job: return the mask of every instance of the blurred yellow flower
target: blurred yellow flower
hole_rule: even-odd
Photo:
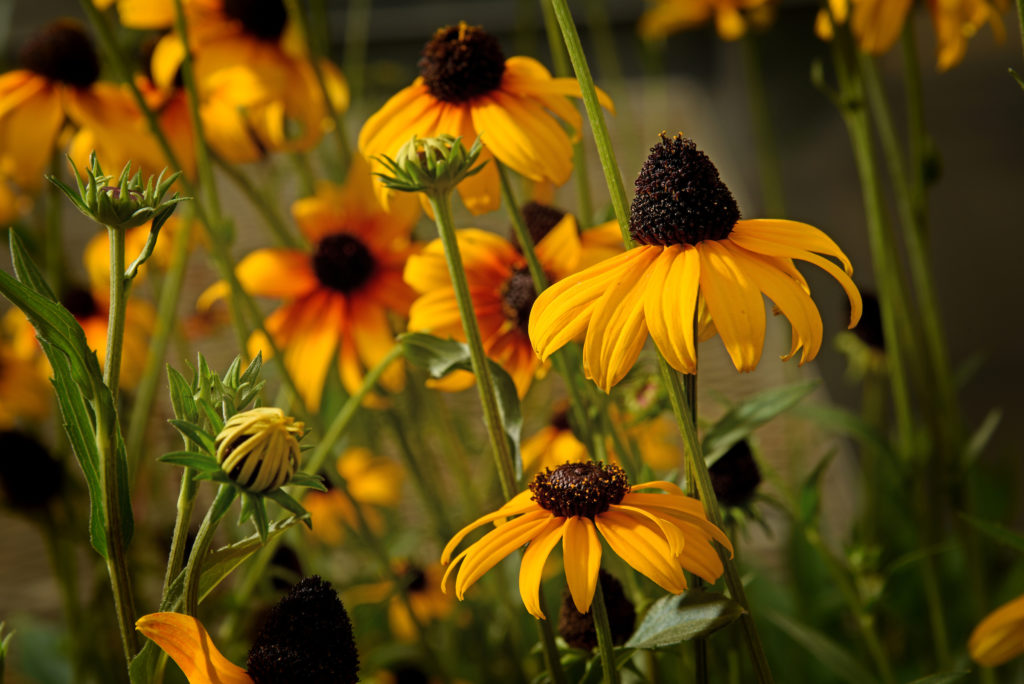
[[[713,19],[719,36],[724,40],[730,41],[739,39],[746,33],[751,12],[770,11],[773,0],[654,0],[654,6],[642,15],[638,28],[642,37],[649,38],[660,38],[681,30],[693,28]]]
[[[573,156],[571,142],[559,119],[578,132],[581,126],[580,112],[565,96],[581,97],[578,83],[573,78],[553,78],[544,66],[532,58],[519,56],[506,59],[498,41],[480,27],[463,23],[439,29],[425,47],[418,65],[421,74],[413,83],[396,94],[364,124],[359,136],[359,151],[371,162],[373,171],[384,170],[375,158],[384,155],[394,158],[401,147],[413,137],[427,138],[445,134],[462,137],[467,146],[479,136],[485,146],[481,161],[494,157],[526,178],[562,185],[571,175]],[[480,172],[460,182],[458,190],[467,208],[474,214],[486,213],[500,206],[500,189],[496,165],[487,163]],[[384,203],[390,192],[377,180],[374,186]],[[597,93],[604,108],[612,109],[612,102],[603,92]]]
[[[421,638],[415,623],[425,627],[436,620],[443,619],[451,613],[454,607],[454,599],[441,590],[443,567],[437,563],[421,566],[408,560],[401,560],[392,564],[393,571],[398,578],[397,583],[390,580],[370,584],[354,586],[345,593],[344,600],[347,605],[387,603],[389,625],[393,635],[399,640],[411,642]],[[403,587],[412,607],[415,622],[400,594]]]
[[[53,390],[49,380],[50,374],[49,366],[35,338],[34,328],[19,308],[12,308],[0,318],[0,431],[14,428],[22,420],[40,420],[49,414]]]
[[[805,280],[793,263],[793,259],[805,260],[825,270],[842,285],[851,303],[851,328],[861,314],[861,297],[850,276],[852,265],[836,244],[823,232],[807,224],[781,220],[739,220],[738,206],[710,160],[690,141],[679,136],[656,144],[638,176],[631,214],[631,235],[641,245],[554,284],[538,297],[530,316],[529,331],[535,349],[543,361],[568,342],[584,335],[583,362],[585,375],[607,392],[631,370],[650,333],[667,362],[679,372],[696,373],[695,322],[700,320],[701,299],[737,370],[745,373],[757,367],[763,349],[766,325],[763,294],[767,294],[792,324],[792,346],[783,359],[791,358],[802,348],[801,364],[814,358],[820,348],[823,334],[821,318]],[[835,257],[843,269],[818,254]]]
[[[996,667],[1024,653],[1024,596],[1020,596],[998,608],[988,615],[975,627],[968,640],[968,650],[971,658],[980,665],[987,667]]]

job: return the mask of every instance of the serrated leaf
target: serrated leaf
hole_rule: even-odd
[[[1007,528],[1000,524],[995,522],[986,520],[960,512],[960,517],[974,527],[993,540],[1016,551],[1024,553],[1024,536]]]
[[[463,343],[452,340],[446,340],[424,333],[405,333],[396,339],[403,345],[403,353],[408,362],[427,371],[434,378],[441,378],[456,370],[464,370],[472,372],[472,366],[469,347]],[[507,438],[512,451],[517,478],[521,475],[522,469],[520,446],[522,423],[521,406],[515,386],[507,372],[497,364],[488,359],[498,403],[498,408]]]
[[[820,381],[814,380],[763,391],[733,407],[707,431],[703,441],[703,450],[706,462],[710,465],[727,452],[733,445],[749,436],[754,430],[795,405],[819,386]]]
[[[761,609],[758,614],[768,620],[800,645],[822,665],[838,678],[853,684],[871,684],[878,681],[877,677],[866,669],[857,659],[836,642],[815,629],[781,614]]]
[[[681,595],[663,597],[652,605],[626,645],[633,648],[650,649],[675,645],[694,638],[706,636],[738,619],[745,611],[736,601],[721,594],[691,590]]]

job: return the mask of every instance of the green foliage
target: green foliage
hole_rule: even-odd
[[[27,252],[15,231],[9,231],[11,256],[17,279],[0,270],[0,292],[23,311],[34,327],[43,349],[54,371],[54,386],[66,433],[85,477],[90,499],[90,540],[93,547],[101,556],[107,557],[108,545],[104,524],[104,497],[102,487],[102,467],[98,435],[108,435],[111,440],[116,476],[113,485],[118,488],[117,498],[120,506],[121,533],[126,545],[132,536],[133,521],[129,490],[125,449],[117,420],[113,396],[103,381],[103,375],[95,354],[88,346],[83,330],[69,311],[61,305]]]
[[[800,645],[820,664],[838,678],[851,684],[868,684],[878,681],[876,676],[868,670],[850,653],[838,643],[812,627],[779,613],[761,610],[759,614],[784,632]]]
[[[688,640],[706,636],[738,619],[745,611],[736,601],[721,594],[692,590],[680,595],[664,597],[656,601],[650,608],[626,645],[638,649],[651,649],[672,646]]]

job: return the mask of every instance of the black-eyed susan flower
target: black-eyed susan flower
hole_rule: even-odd
[[[336,462],[337,472],[345,482],[349,496],[330,486],[330,478],[327,479],[328,489],[324,492],[310,491],[303,499],[303,505],[310,513],[312,524],[311,533],[325,545],[338,546],[345,537],[346,528],[357,525],[357,513],[353,505],[360,505],[364,517],[373,531],[379,531],[383,525],[383,521],[376,507],[391,508],[401,501],[405,475],[402,466],[389,458],[378,456],[365,447],[354,447],[346,450]]]
[[[248,254],[235,269],[242,286],[253,295],[281,299],[285,303],[267,317],[264,326],[284,355],[284,361],[308,407],[318,408],[329,367],[336,358],[342,383],[350,393],[360,389],[365,368],[377,365],[395,343],[389,313],[404,317],[415,294],[402,280],[402,270],[413,247],[409,237],[419,209],[411,195],[393,203],[390,211],[382,210],[375,198],[365,163],[354,163],[344,187],[321,183],[315,196],[297,201],[292,208],[293,217],[313,249],[264,248]],[[380,384],[390,391],[400,391],[404,385],[404,367],[400,359],[387,367]],[[226,283],[218,283],[200,298],[201,310],[228,292]],[[265,358],[273,351],[258,334],[249,340],[250,356],[261,350]]]
[[[586,268],[603,260],[621,253],[623,249],[621,235],[617,222],[612,220],[590,227],[580,227],[574,215],[557,207],[531,200],[521,208],[522,217],[535,245],[561,226],[562,222],[568,222],[578,231],[580,243],[580,257],[576,269]]]
[[[257,2],[241,2],[234,0],[187,0],[184,4],[200,97],[204,132],[214,149],[226,160],[237,163],[256,161],[270,151],[309,150],[333,126],[314,68],[288,17],[283,0],[261,0]],[[152,72],[155,85],[163,90],[171,87],[184,56],[184,46],[179,35],[172,33],[161,39],[153,53]],[[319,65],[334,109],[342,112],[348,107],[348,89],[341,72],[326,59]],[[143,28],[167,17],[162,7],[151,13],[126,13],[120,6],[122,23]]]
[[[724,40],[735,40],[743,36],[747,30],[750,13],[769,10],[773,0],[655,0],[654,7],[650,8],[641,18],[638,28],[640,34],[646,38],[660,38],[678,31],[692,28],[703,24],[713,19],[719,36]]]
[[[299,681],[315,684],[353,684],[358,681],[359,659],[348,614],[333,588],[318,576],[302,579],[271,611],[250,650],[245,669],[234,664],[220,653],[202,623],[193,617],[177,613],[164,612],[145,615],[137,621],[135,628],[163,649],[182,670],[190,684],[289,684]]]
[[[24,191],[34,191],[39,189],[58,143],[58,137],[69,118],[78,123],[106,120],[115,126],[114,111],[107,108],[117,99],[115,85],[97,83],[99,75],[99,60],[87,35],[78,22],[67,18],[52,23],[27,42],[21,50],[19,61],[21,68],[0,75],[0,173],[16,183]]]
[[[444,548],[440,562],[450,563],[443,580],[443,587],[456,569],[455,592],[460,601],[469,587],[505,557],[523,545],[529,544],[520,563],[519,590],[526,609],[538,619],[545,619],[539,599],[539,586],[545,561],[561,540],[566,580],[576,608],[581,614],[589,610],[596,586],[602,551],[601,538],[629,565],[669,592],[680,594],[687,588],[685,569],[713,584],[724,570],[711,539],[732,551],[731,543],[722,531],[709,522],[700,501],[686,496],[675,484],[656,480],[631,486],[620,467],[589,462],[562,465],[536,475],[528,490],[518,494],[499,509],[481,517],[458,532]],[[453,558],[452,553],[469,533],[484,524],[509,518]],[[662,489],[662,494],[639,492],[645,489]]]
[[[439,29],[424,48],[419,64],[420,75],[412,84],[395,95],[364,124],[359,136],[359,152],[372,161],[374,171],[384,170],[377,157],[395,157],[402,146],[414,136],[426,138],[447,134],[471,141],[480,138],[485,146],[481,161],[494,157],[528,179],[564,184],[572,172],[572,144],[559,119],[578,132],[582,119],[576,107],[565,98],[581,96],[575,78],[553,78],[545,67],[532,58],[519,56],[506,59],[497,39],[479,27],[461,23]],[[476,215],[493,210],[500,205],[500,185],[495,165],[487,163],[480,172],[462,181],[458,189],[467,208]],[[374,185],[385,202],[388,190],[379,182]],[[602,105],[611,110],[611,100],[599,92]]]
[[[606,391],[620,381],[634,364],[649,333],[668,363],[679,372],[696,373],[694,321],[700,319],[702,302],[738,371],[752,371],[759,362],[765,338],[766,319],[762,294],[767,295],[792,324],[792,345],[784,360],[802,350],[801,364],[814,358],[820,349],[823,334],[821,318],[805,280],[792,261],[805,260],[825,270],[843,286],[851,305],[851,328],[861,316],[861,297],[850,276],[853,268],[844,253],[825,233],[807,224],[784,220],[741,220],[737,205],[711,161],[689,140],[676,136],[654,146],[637,179],[629,230],[638,246],[554,284],[538,297],[530,317],[530,339],[542,360],[570,341],[584,335],[583,362],[585,374]],[[837,258],[842,268],[820,255]]]
[[[988,615],[975,627],[968,640],[968,650],[971,658],[980,665],[987,667],[995,667],[1021,655],[1024,651],[1024,596],[1020,596],[1001,606]]]
[[[470,228],[456,231],[473,306],[479,323],[485,353],[509,373],[520,396],[524,395],[541,366],[531,347],[526,328],[536,292],[525,258],[517,246],[501,237],[486,231]],[[446,265],[442,240],[431,241],[420,253],[409,258],[404,273],[405,281],[421,295],[410,307],[408,328],[412,331],[428,331],[436,335],[464,341],[465,337],[454,291]],[[596,239],[587,239],[588,231],[580,232],[573,216],[552,208],[527,205],[525,216],[529,230],[536,241],[536,255],[549,280],[556,281],[578,270],[582,261],[592,261],[609,250],[606,226],[596,229]],[[431,385],[445,389],[462,389],[472,384],[472,373],[459,371]]]

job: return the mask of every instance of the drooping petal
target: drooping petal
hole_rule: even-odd
[[[544,510],[538,510],[524,515],[494,529],[466,550],[466,554],[456,578],[455,588],[457,598],[463,600],[466,590],[488,571],[514,551],[527,543],[550,522],[552,514]]]
[[[527,512],[533,509],[540,509],[530,498],[534,495],[529,489],[516,495],[500,508],[493,512],[482,516],[463,528],[453,536],[443,550],[440,563],[444,564],[448,563],[453,551],[469,533],[481,526],[493,521]]]
[[[700,273],[700,258],[696,248],[689,245],[675,245],[664,249],[650,268],[651,273],[644,296],[644,310],[647,326],[656,345],[669,364],[679,372],[696,374],[696,357],[694,339],[694,324]]]
[[[655,525],[660,529],[669,545],[671,553],[675,556],[679,555],[682,551],[686,544],[686,539],[680,531],[678,527],[649,511],[639,507],[624,505],[611,505],[610,510],[615,510],[626,514],[640,517]]]
[[[660,253],[659,249],[642,249],[642,253],[616,281],[609,283],[605,292],[595,304],[588,328],[583,350],[583,364],[585,375],[593,380],[606,393],[624,377],[634,364],[647,339],[647,327],[644,316],[645,287],[650,273],[649,267]]]
[[[1024,652],[1024,596],[1020,596],[998,608],[983,619],[972,632],[968,641],[968,648],[971,658],[981,666],[994,667],[1002,664]]]
[[[563,537],[563,529],[566,519],[556,517],[549,521],[546,527],[536,534],[523,555],[520,568],[519,581],[520,594],[527,611],[537,619],[546,619],[540,602],[539,587],[545,564],[551,552]]]
[[[395,337],[388,320],[386,311],[371,299],[357,294],[348,298],[349,310],[348,322],[357,352],[365,367],[372,368],[381,362],[395,344]],[[385,369],[380,381],[382,386],[393,392],[399,392],[403,389],[405,380],[404,364],[401,359],[397,359]]]
[[[537,258],[543,268],[557,280],[569,275],[576,271],[582,255],[582,244],[575,217],[567,213],[536,245],[535,249]]]
[[[236,267],[236,274],[244,289],[252,295],[286,299],[299,298],[320,287],[320,283],[312,268],[311,255],[303,250],[272,248],[262,248],[249,253]]]
[[[589,610],[597,584],[602,550],[594,525],[589,517],[574,516],[566,519],[563,531],[563,560],[567,584],[575,606],[578,612],[585,613]]]
[[[737,220],[728,239],[739,237],[745,239],[758,239],[836,258],[842,265],[845,272],[849,275],[853,274],[852,264],[840,247],[824,232],[809,224],[795,221],[778,219]]]
[[[752,371],[759,363],[764,343],[766,320],[763,298],[760,291],[725,247],[717,241],[705,240],[697,245],[701,265],[700,280],[701,290],[719,334],[737,370],[741,372]]]
[[[182,670],[190,684],[252,684],[253,680],[244,669],[227,660],[218,650],[204,627],[196,618],[178,613],[162,612],[143,616],[136,623],[136,629],[160,646]]]
[[[636,519],[609,510],[596,516],[595,521],[597,528],[614,552],[635,569],[669,592],[674,593],[682,593],[688,584],[679,565],[671,554],[667,543],[660,534],[652,533]]]

